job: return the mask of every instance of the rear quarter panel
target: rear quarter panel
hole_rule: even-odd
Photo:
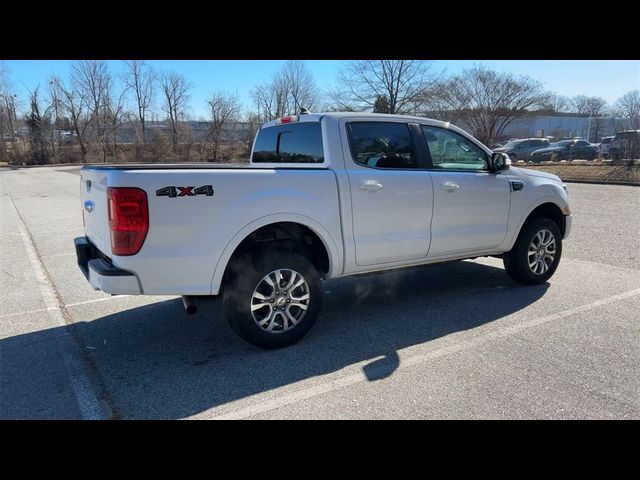
[[[278,221],[295,221],[307,225],[321,237],[329,253],[332,271],[340,270],[342,260],[338,246],[341,239],[340,221],[336,180],[332,171],[322,169],[268,169],[247,168],[243,169],[133,170],[114,170],[109,173],[108,186],[141,188],[147,192],[149,203],[149,231],[141,251],[135,256],[111,256],[115,266],[132,271],[138,275],[144,294],[217,295],[226,263],[238,244],[250,233],[261,226]],[[156,190],[169,186],[199,186],[212,185],[214,196],[197,195],[180,197],[156,196]]]

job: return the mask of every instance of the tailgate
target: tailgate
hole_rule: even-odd
[[[83,211],[84,227],[86,236],[90,239],[93,244],[106,255],[111,256],[110,234],[108,222],[107,199],[106,191],[107,185],[108,170],[100,169],[94,169],[86,167],[81,170],[81,207]]]

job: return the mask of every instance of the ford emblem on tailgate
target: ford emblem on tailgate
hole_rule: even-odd
[[[85,201],[84,203],[84,207],[86,211],[90,213],[93,211],[94,207],[94,202],[90,201]]]

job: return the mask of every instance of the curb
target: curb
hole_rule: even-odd
[[[81,167],[89,163],[59,163],[61,164],[56,164],[34,165],[24,165],[4,164],[0,164],[0,167],[5,168],[13,169],[13,170],[29,168],[39,168],[58,167],[73,166],[77,166]]]
[[[566,183],[576,183],[589,184],[608,185],[631,186],[640,186],[640,182],[620,181],[609,181],[587,180],[575,180],[571,179],[561,178],[562,181]]]

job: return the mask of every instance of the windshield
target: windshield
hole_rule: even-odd
[[[569,145],[572,141],[568,140],[564,141],[561,141],[551,144],[552,147],[561,147]]]

